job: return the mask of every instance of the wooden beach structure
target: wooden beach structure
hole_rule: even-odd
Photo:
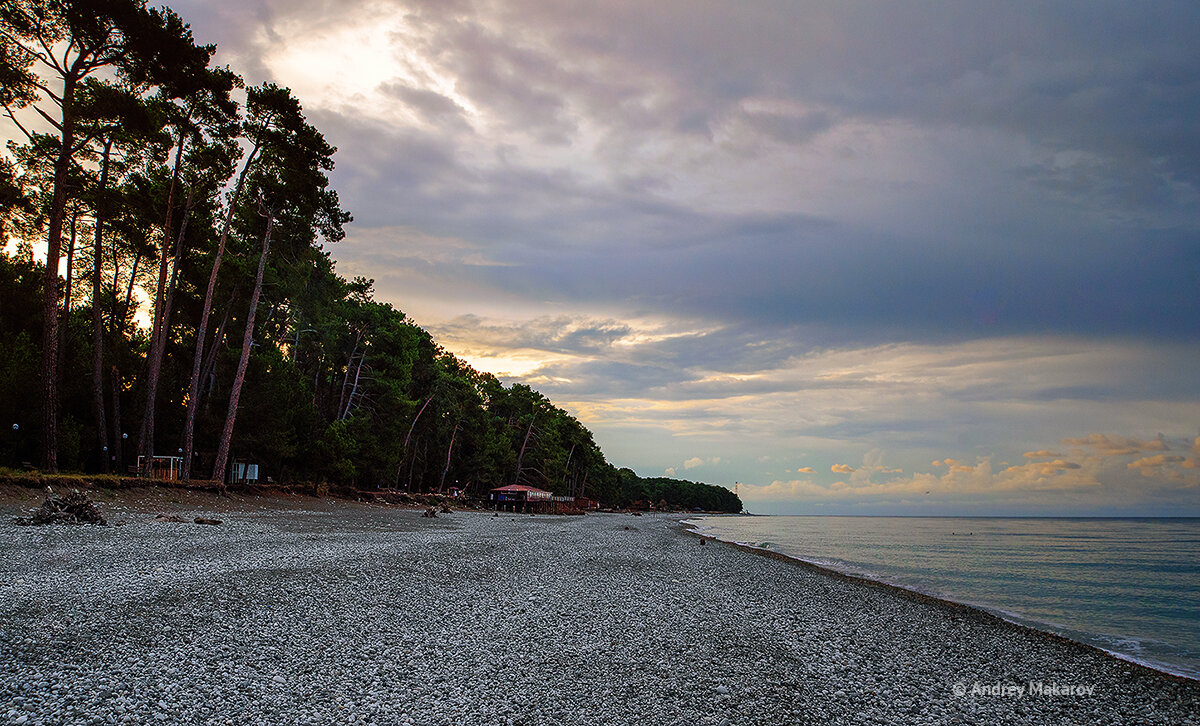
[[[576,508],[574,496],[557,496],[551,492],[527,485],[513,484],[491,489],[489,500],[495,510],[536,513],[565,513]]]

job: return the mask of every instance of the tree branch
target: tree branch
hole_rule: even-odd
[[[48,86],[35,79],[32,83],[33,86],[41,90],[57,103],[61,105],[62,103],[62,98],[51,90]]]
[[[57,129],[58,129],[60,133],[63,131],[63,127],[60,122],[57,121],[50,116],[38,106],[34,105],[32,108],[48,122]]]
[[[65,74],[66,70],[64,66],[59,64],[53,53],[53,44],[48,42],[41,32],[40,26],[34,31],[34,37],[37,41],[45,55],[39,52],[34,53],[41,61],[61,74]]]
[[[71,155],[73,156],[84,149],[86,147],[94,140],[99,137],[97,133],[93,133],[88,135],[80,140],[80,142],[73,146],[71,150]],[[94,161],[94,157],[90,160]]]
[[[29,140],[32,143],[34,139],[33,135],[17,120],[8,104],[4,104],[6,114],[12,121],[25,135]]]

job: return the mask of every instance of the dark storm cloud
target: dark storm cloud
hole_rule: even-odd
[[[464,109],[450,98],[436,92],[421,88],[416,88],[406,84],[397,82],[384,85],[381,89],[385,94],[393,96],[418,113],[427,122],[444,128],[448,126],[466,129],[467,127],[463,118]]]
[[[525,251],[517,248],[504,258],[518,267],[477,269],[468,273],[496,285],[539,287],[550,298],[600,302],[617,300],[631,307],[747,324],[754,322],[776,328],[792,325],[827,325],[835,329],[813,340],[814,345],[897,339],[936,341],[1000,335],[1061,332],[1197,340],[1200,336],[1200,299],[1192,293],[1200,276],[1200,239],[1195,235],[1144,235],[1116,240],[1039,240],[1042,249],[977,248],[969,244],[949,246],[882,237],[801,219],[727,220],[700,217],[680,226],[712,229],[690,245],[667,245],[659,240],[617,243],[597,248]],[[719,235],[722,244],[706,241]]]
[[[518,267],[465,270],[516,293],[546,289],[559,299],[620,304],[775,326],[819,323],[859,339],[961,339],[979,335],[1068,332],[1191,338],[1200,335],[1200,303],[1192,292],[1200,274],[1200,238],[1194,213],[1200,168],[1200,60],[1200,6],[1173,3],[981,6],[763,3],[615,3],[567,9],[552,3],[396,4],[428,30],[426,45],[454,76],[457,91],[505,125],[551,147],[577,139],[581,114],[600,131],[594,163],[615,169],[606,180],[585,179],[569,164],[536,164],[497,145],[492,163],[466,155],[462,105],[445,95],[398,82],[381,89],[435,125],[422,130],[383,126],[347,109],[312,113],[340,149],[336,182],[362,226],[403,224],[471,240]],[[713,212],[657,194],[678,171],[624,168],[614,161],[666,134],[707,137],[734,116],[754,135],[796,146],[852,120],[912,123],[927,128],[992,129],[1026,140],[1050,156],[1015,167],[999,201],[971,175],[997,175],[997,169],[958,169],[954,186],[978,198],[966,209],[949,198],[914,196],[910,209],[927,208],[889,233],[858,230],[850,219],[822,222],[805,215]],[[224,23],[235,11],[231,5],[180,6],[202,37],[212,33],[241,57],[269,53],[282,19],[336,20],[353,6],[314,2],[283,5],[260,2],[236,6],[243,23]],[[800,111],[747,107],[744,101],[765,96],[802,102]],[[644,75],[644,84],[614,73],[622,69]]]

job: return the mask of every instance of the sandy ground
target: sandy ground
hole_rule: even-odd
[[[671,517],[590,514],[586,517],[500,516],[465,511],[423,520],[416,511],[297,497],[216,497],[173,489],[96,496],[111,527],[18,527],[11,518],[38,505],[37,493],[0,490],[0,721],[9,723],[414,724],[510,724],[1071,723],[1194,723],[1200,720],[1200,683],[1172,679],[1090,650],[947,607],[688,536]],[[159,512],[222,519],[220,526],[155,522]]]

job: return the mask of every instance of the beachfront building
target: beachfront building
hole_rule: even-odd
[[[600,505],[598,501],[586,497],[578,496],[574,498],[574,504],[576,508],[585,511],[599,509]]]
[[[568,509],[573,509],[575,497],[569,496],[557,496],[551,492],[527,485],[514,484],[495,488],[490,491],[490,500],[496,510],[523,512],[560,513]]]

